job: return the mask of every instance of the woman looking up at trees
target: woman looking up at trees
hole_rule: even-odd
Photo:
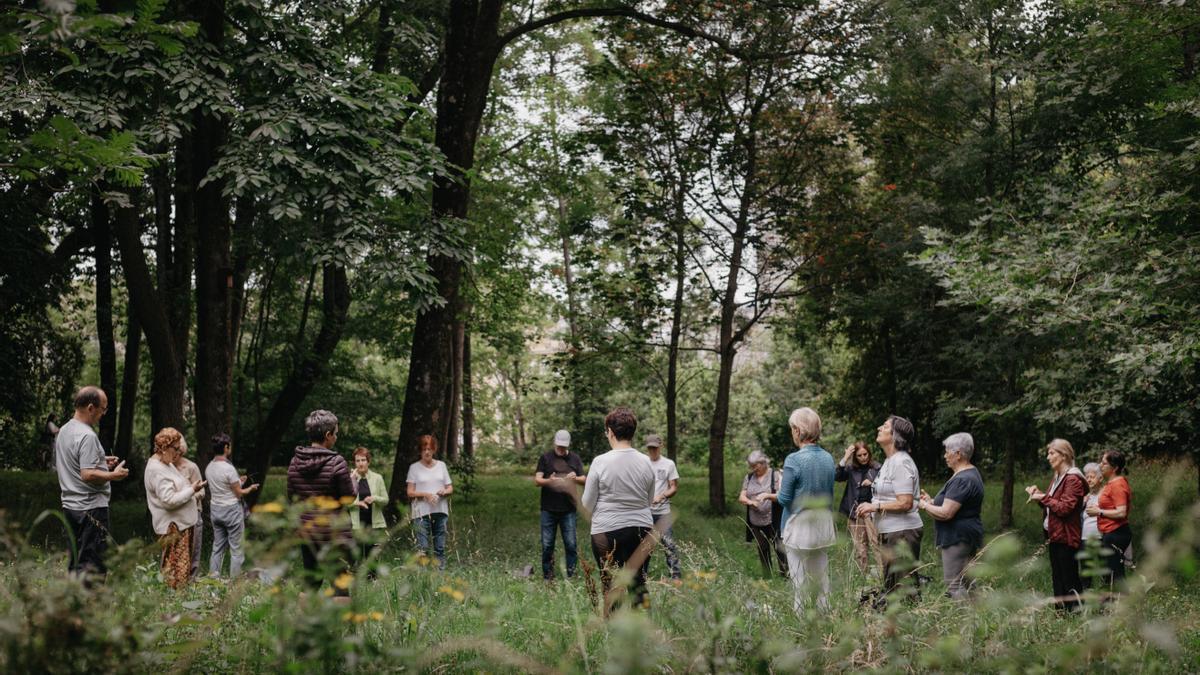
[[[1126,462],[1121,452],[1109,450],[1103,454],[1099,468],[1106,483],[1100,493],[1096,504],[1087,508],[1088,515],[1096,517],[1106,564],[1108,568],[1108,580],[1111,587],[1115,590],[1125,577],[1124,555],[1132,540],[1132,535],[1128,520],[1132,499],[1132,491],[1124,475]]]
[[[1063,439],[1054,439],[1047,446],[1047,461],[1055,474],[1049,489],[1044,492],[1032,485],[1025,488],[1030,500],[1039,502],[1045,513],[1043,527],[1048,544],[1054,594],[1057,608],[1070,611],[1077,608],[1079,599],[1068,596],[1077,596],[1083,589],[1077,556],[1082,543],[1082,515],[1087,489],[1083,474],[1074,464],[1075,452],[1070,443]]]
[[[903,578],[907,577],[919,560],[923,529],[923,522],[918,512],[916,499],[920,492],[919,472],[908,451],[915,435],[911,421],[893,414],[878,427],[876,441],[883,449],[886,458],[873,485],[873,502],[859,505],[856,517],[873,517],[879,536],[883,566],[884,595],[890,594]],[[913,595],[919,594],[914,578]],[[900,556],[907,556],[910,560],[900,561]]]

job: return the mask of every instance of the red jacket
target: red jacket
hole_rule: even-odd
[[[1073,548],[1079,548],[1082,543],[1082,520],[1081,515],[1085,507],[1088,490],[1085,480],[1080,472],[1073,468],[1059,483],[1058,487],[1052,493],[1048,492],[1041,502],[1047,517],[1046,536],[1049,542],[1063,544]]]

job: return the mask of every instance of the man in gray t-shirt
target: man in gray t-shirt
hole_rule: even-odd
[[[69,566],[71,572],[76,573],[105,575],[106,569],[103,560],[109,534],[109,517],[108,508],[112,481],[125,479],[129,472],[118,458],[106,455],[93,428],[107,411],[107,397],[99,387],[86,386],[75,395],[75,416],[60,429],[55,442],[55,464],[60,486],[61,502],[74,539]]]

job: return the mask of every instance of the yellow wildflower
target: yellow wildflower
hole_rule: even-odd
[[[352,620],[354,616],[354,612],[350,611],[346,611],[341,615],[341,619],[348,622]]]
[[[350,573],[342,573],[333,582],[338,589],[345,590],[349,588],[354,578]]]
[[[354,623],[362,623],[367,620],[367,616],[364,614],[354,614],[353,619]]]
[[[373,620],[378,621],[382,620],[384,616],[381,612],[377,611],[372,611],[370,614],[370,618]]]
[[[284,511],[284,507],[278,502],[273,501],[257,505],[254,507],[253,512],[258,513],[281,513]]]

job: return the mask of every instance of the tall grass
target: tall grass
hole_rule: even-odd
[[[859,595],[879,582],[858,573],[844,529],[831,555],[832,612],[798,617],[791,610],[791,588],[784,579],[761,577],[754,549],[744,541],[741,511],[723,519],[700,516],[707,495],[701,478],[685,476],[673,506],[685,578],[680,586],[670,583],[662,553],[651,559],[651,608],[602,619],[580,578],[544,583],[540,578],[536,487],[522,475],[481,475],[474,504],[456,504],[452,512],[447,572],[439,574],[412,553],[411,538],[400,529],[383,552],[377,580],[356,579],[351,606],[336,605],[320,593],[306,593],[286,576],[277,582],[204,580],[176,594],[158,582],[154,546],[134,538],[113,551],[111,579],[93,592],[63,578],[63,552],[32,547],[11,518],[2,538],[4,564],[0,572],[0,671],[257,672],[393,671],[640,672],[980,671],[984,672],[1193,671],[1200,662],[1200,594],[1196,582],[1199,508],[1194,504],[1190,468],[1143,467],[1133,476],[1138,562],[1125,597],[1102,608],[1095,602],[1078,614],[1062,615],[1047,604],[1050,582],[1036,507],[1018,505],[1014,531],[996,532],[1000,486],[989,482],[985,516],[989,542],[977,566],[978,595],[970,605],[944,599],[931,523],[927,527],[921,562],[934,581],[916,602],[894,602],[883,614],[859,607]],[[250,566],[282,570],[297,564],[289,514],[260,513],[254,516]],[[586,520],[580,520],[580,558],[591,559]],[[929,475],[924,482],[933,493],[941,480]]]

